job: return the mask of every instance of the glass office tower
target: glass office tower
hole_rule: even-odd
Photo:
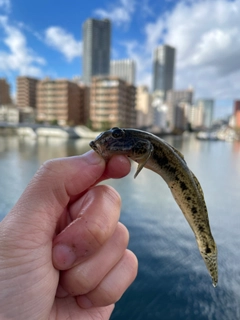
[[[111,34],[111,23],[109,19],[100,20],[94,19],[87,19],[83,25],[83,69],[83,81],[86,85],[90,85],[92,76],[103,75],[109,75],[110,69],[110,56]]]
[[[153,91],[160,91],[164,100],[166,99],[166,95],[168,90],[172,90],[174,86],[174,80],[175,58],[175,48],[172,47],[168,45],[163,45],[157,47],[154,52],[153,71]]]

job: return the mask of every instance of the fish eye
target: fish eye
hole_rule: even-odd
[[[124,131],[122,129],[118,128],[112,128],[113,132],[112,130],[112,137],[117,139],[123,137],[124,133]]]

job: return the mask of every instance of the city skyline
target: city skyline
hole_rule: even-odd
[[[55,78],[71,78],[76,75],[82,75],[79,58],[82,48],[81,24],[89,17],[104,18],[111,18],[113,26],[111,59],[117,60],[129,58],[136,61],[137,69],[137,85],[147,85],[151,88],[152,76],[152,59],[154,48],[161,44],[166,43],[176,48],[177,52],[175,88],[179,90],[192,86],[196,94],[196,98],[200,97],[217,99],[216,106],[224,112],[229,105],[228,112],[232,110],[232,100],[239,98],[240,94],[238,86],[240,74],[239,68],[237,32],[238,28],[240,1],[224,1],[211,0],[191,2],[187,1],[164,1],[157,3],[151,0],[137,2],[132,0],[104,1],[100,4],[95,1],[83,5],[74,3],[70,0],[67,5],[61,3],[56,8],[51,1],[47,3],[35,2],[33,7],[31,0],[5,0],[0,2],[0,35],[2,39],[0,43],[0,77],[6,77],[13,91],[15,91],[15,78],[19,75],[36,76],[41,78],[48,76]],[[212,12],[211,19],[207,18],[210,10]],[[206,20],[206,25],[201,23]]]

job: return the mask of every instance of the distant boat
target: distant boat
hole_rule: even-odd
[[[217,132],[215,131],[201,131],[197,133],[196,138],[200,140],[211,140],[215,141],[218,140]]]

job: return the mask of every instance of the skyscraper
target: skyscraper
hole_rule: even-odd
[[[154,52],[153,71],[153,91],[161,91],[163,99],[165,100],[166,98],[166,94],[168,90],[172,90],[174,86],[174,78],[175,56],[175,48],[172,47],[168,45],[164,45],[157,47]]]
[[[110,63],[110,74],[114,76],[116,76],[122,79],[130,84],[135,84],[135,76],[136,70],[135,63],[133,60],[129,59],[126,59],[122,60],[112,60]]]
[[[110,54],[111,32],[111,22],[107,19],[101,20],[91,19],[87,19],[83,25],[83,60],[83,80],[86,85],[90,85],[92,76],[103,75],[108,75],[110,70]]]
[[[201,125],[207,128],[210,128],[212,124],[213,120],[214,104],[214,100],[212,99],[198,99],[196,102],[197,107],[199,108],[202,116],[202,121]]]

